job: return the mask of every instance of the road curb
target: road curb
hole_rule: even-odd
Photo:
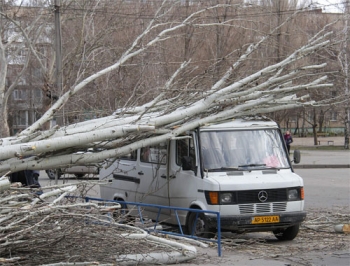
[[[312,164],[304,164],[302,165],[293,165],[293,168],[296,169],[312,169],[329,168],[350,168],[350,164],[336,164],[330,165]]]

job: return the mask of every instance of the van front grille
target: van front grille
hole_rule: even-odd
[[[246,204],[240,204],[239,206],[240,214],[252,214],[267,213],[282,212],[286,211],[287,206],[287,202],[276,202],[272,203],[266,203]]]
[[[259,203],[259,198],[258,200],[259,192],[263,191],[261,190],[246,190],[244,191],[237,191],[237,202],[238,204]],[[268,195],[267,201],[263,203],[272,202],[283,201],[287,201],[287,189],[283,188],[281,189],[268,189],[264,190]]]

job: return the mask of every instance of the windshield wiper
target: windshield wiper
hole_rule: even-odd
[[[245,164],[247,165],[242,165],[238,166],[239,168],[252,167],[257,167],[266,166],[266,164]]]
[[[220,167],[222,168],[217,168],[205,169],[205,171],[230,171],[239,170],[239,167]]]

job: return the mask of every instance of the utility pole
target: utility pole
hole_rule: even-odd
[[[62,51],[61,30],[60,8],[61,1],[62,0],[53,0],[55,1],[54,5],[55,29],[55,40],[56,60],[56,94],[58,95],[62,95],[63,91],[63,80],[62,59]],[[64,121],[60,121],[60,124],[64,124]],[[50,127],[54,126],[55,125],[51,123]],[[64,119],[64,116],[62,116],[62,119]]]
[[[0,20],[0,35],[2,31],[2,21],[3,19],[1,15]],[[3,10],[3,0],[1,0],[0,5],[0,12],[4,11]]]
[[[63,82],[62,75],[62,51],[61,34],[60,13],[60,0],[55,0],[54,8],[55,12],[55,37],[56,57],[56,80],[57,92],[60,96],[62,93]]]
[[[344,134],[345,138],[344,143],[344,147],[345,149],[349,149],[349,144],[350,122],[350,108],[349,103],[350,105],[349,92],[349,70],[348,53],[348,49],[347,44],[349,36],[348,31],[348,24],[350,12],[350,6],[349,8],[350,1],[348,0],[344,3],[345,7],[344,13],[345,25],[345,37],[344,35],[345,40],[343,48],[344,58],[344,72],[345,80],[344,84],[345,88],[345,94],[347,98],[345,113],[345,117]]]
[[[55,9],[55,37],[56,57],[56,81],[57,91],[58,95],[62,95],[63,82],[62,75],[62,51],[61,34],[60,13],[60,0],[55,0],[54,11]],[[56,174],[55,180],[55,184],[59,183],[58,182],[58,177]]]

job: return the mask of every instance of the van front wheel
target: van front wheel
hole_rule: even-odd
[[[210,238],[215,236],[215,229],[213,228],[209,228],[209,226],[206,218],[204,214],[205,213],[200,213],[192,212],[191,214],[190,212],[188,219],[187,228],[189,235],[191,235],[203,238]]]
[[[121,208],[114,211],[113,213],[113,217],[116,222],[121,223],[127,223],[128,221],[128,210],[127,206],[124,202],[124,200],[120,199],[113,199],[117,201],[118,201],[121,207]]]
[[[58,169],[49,169],[44,171],[46,172],[46,173],[49,178],[49,179],[54,180],[57,178],[57,179],[61,179],[60,178],[62,174],[60,170]]]
[[[285,229],[280,229],[273,231],[273,232],[275,236],[278,240],[293,240],[298,234],[300,225],[298,224],[293,226],[292,226]]]

